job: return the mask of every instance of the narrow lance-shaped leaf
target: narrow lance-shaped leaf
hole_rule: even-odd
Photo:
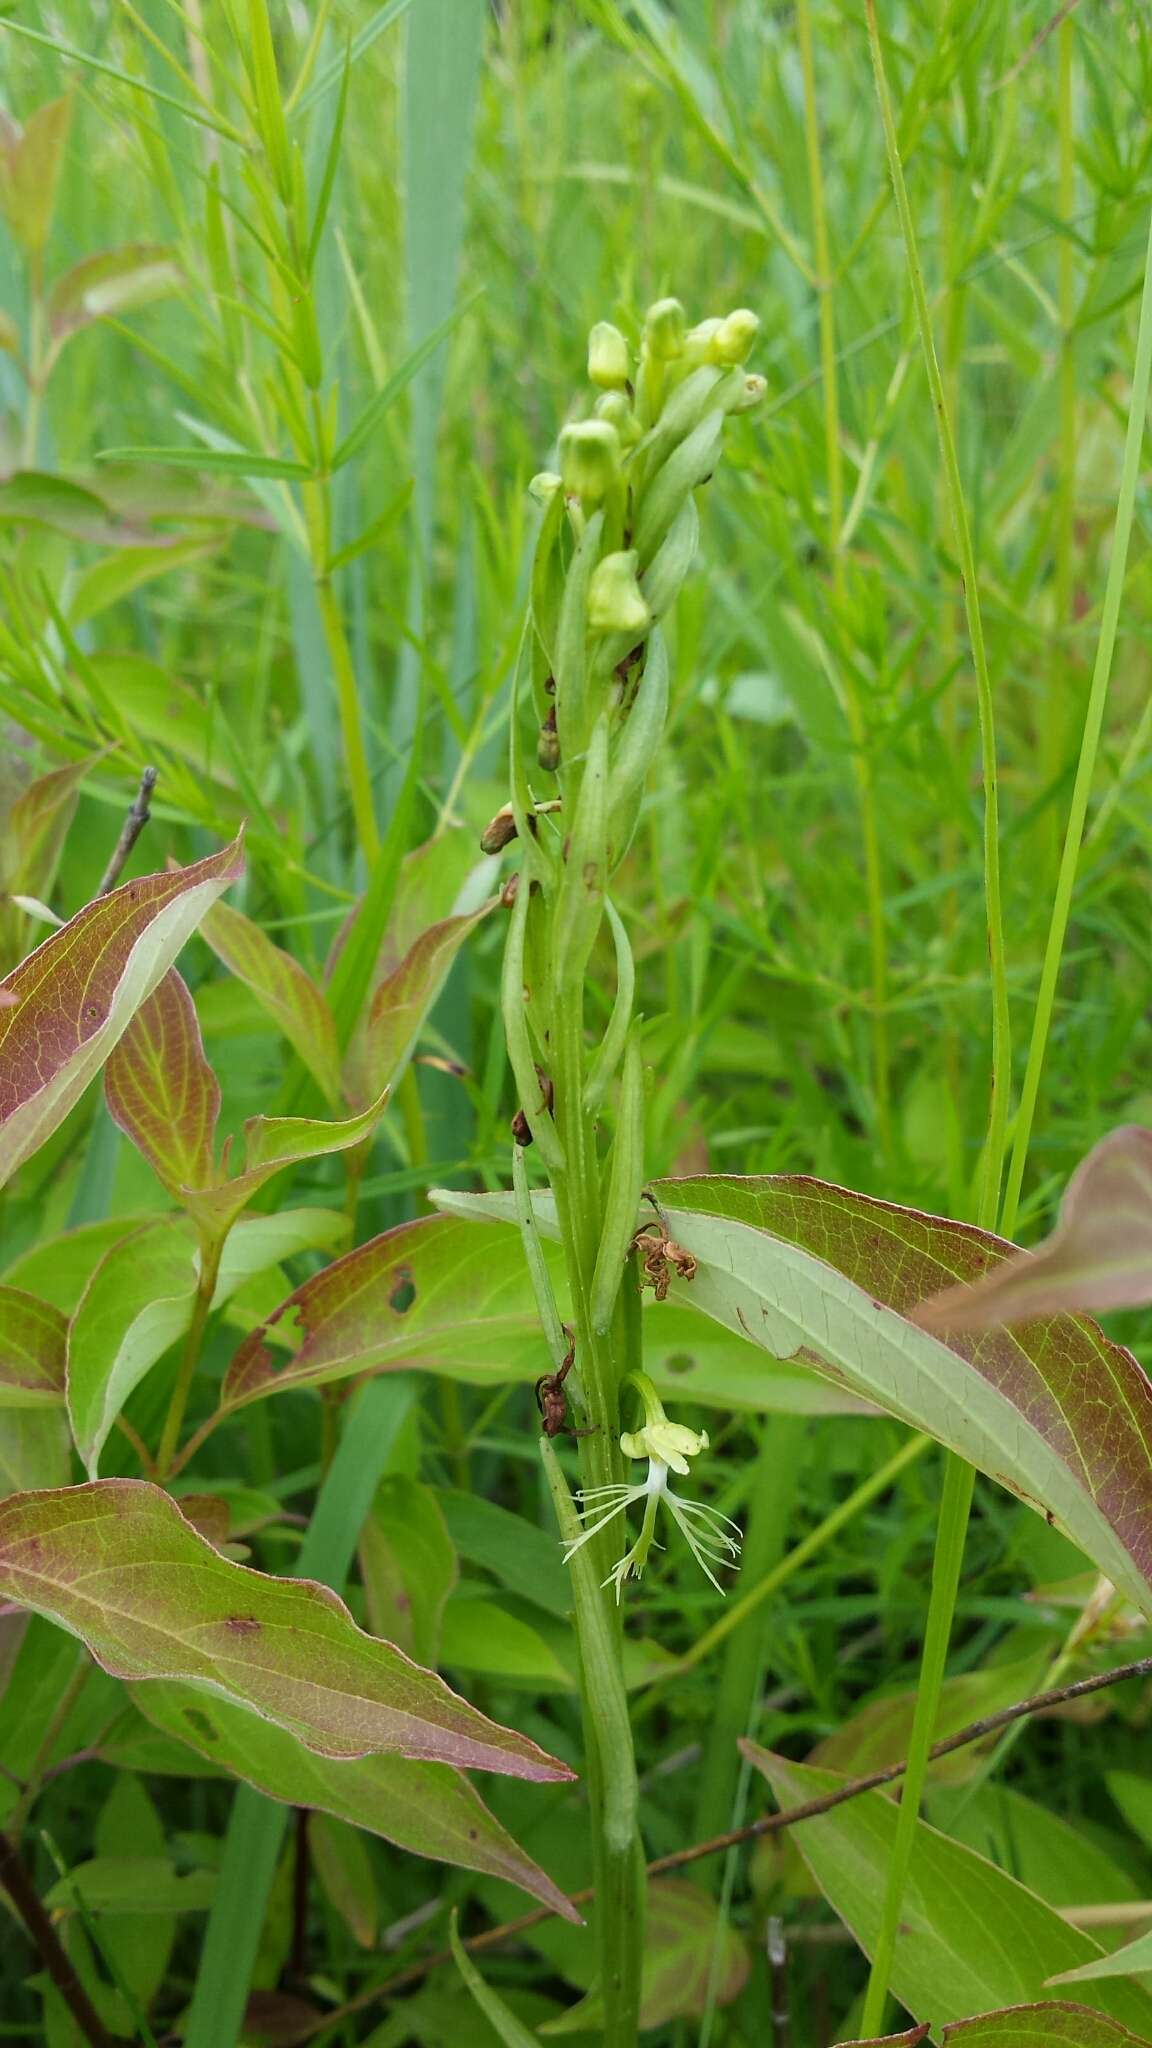
[[[1041,2000],[1046,1982],[1054,1972],[1099,1955],[1098,1945],[1019,1882],[977,1854],[918,1821],[891,1977],[892,1991],[906,2009],[935,2033],[947,2022],[968,2019],[973,2013]],[[896,1803],[873,1791],[793,1828],[791,1834],[822,1892],[868,1954],[872,1953],[878,1936],[887,1868],[898,1818]],[[740,1746],[749,1762],[764,1774],[781,1806],[799,1804],[842,1785],[839,1775],[792,1763],[745,1740]],[[1152,1997],[1132,1984],[1096,1987],[1086,2003],[1144,2035],[1152,2024]]]
[[[289,1732],[320,1755],[349,1758],[384,1753],[543,1780],[566,1780],[572,1773],[526,1738],[489,1720],[393,1647],[359,1631],[339,1596],[317,1582],[272,1578],[226,1560],[196,1533],[167,1494],[146,1482],[119,1479],[18,1496],[0,1504],[0,1596],[41,1613],[82,1639],[105,1670],[123,1679],[175,1678],[236,1702]]]
[[[1015,1253],[978,1280],[936,1294],[915,1309],[915,1319],[926,1328],[940,1331],[985,1329],[1069,1310],[1103,1311],[1146,1304],[1152,1300],[1152,1131],[1133,1125],[1116,1129],[1095,1146],[1075,1172],[1064,1195],[1055,1232],[1033,1251]]]
[[[499,900],[494,899],[469,915],[453,917],[434,925],[417,939],[402,962],[375,990],[361,1039],[356,1040],[348,1065],[352,1099],[369,1100],[396,1086],[414,1050],[424,1021],[440,994],[463,942]]]
[[[50,894],[67,831],[75,811],[80,786],[101,754],[95,754],[37,777],[14,802],[0,830],[0,887],[9,892],[19,892],[45,898]]]
[[[494,1819],[469,1781],[447,1765],[381,1755],[349,1760],[316,1755],[290,1734],[232,1704],[177,1683],[152,1683],[141,1686],[136,1699],[150,1722],[276,1800],[337,1816],[406,1850],[514,1883],[572,1921],[578,1917],[565,1896]]]
[[[312,1074],[330,1104],[336,1105],[341,1099],[340,1060],[334,1021],[326,998],[303,967],[291,955],[273,943],[255,923],[229,906],[219,905],[203,921],[200,933],[225,966],[249,987],[258,1002],[289,1041]]]
[[[181,975],[173,968],[137,1012],[109,1059],[105,1075],[105,1096],[112,1118],[144,1156],[170,1192],[177,1193],[181,1187],[206,1188],[216,1182],[215,1137],[221,1099],[218,1081],[204,1054],[196,1008]]]
[[[188,868],[132,881],[90,904],[45,941],[0,984],[0,1185],[51,1135],[105,1061],[137,1010],[165,975],[185,941],[224,889],[243,871],[238,843]]]
[[[0,1408],[58,1406],[63,1398],[67,1320],[60,1311],[29,1293],[7,1285],[0,1285]]]
[[[356,1117],[332,1122],[298,1118],[250,1118],[244,1126],[245,1170],[232,1179],[206,1189],[181,1188],[180,1197],[206,1237],[223,1237],[249,1200],[266,1181],[284,1169],[308,1160],[351,1149],[370,1136],[385,1108],[386,1094]]]

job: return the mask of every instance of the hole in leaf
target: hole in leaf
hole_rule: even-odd
[[[674,1353],[667,1356],[665,1363],[666,1370],[671,1374],[683,1375],[695,1370],[697,1362],[694,1357],[686,1353]]]
[[[391,1291],[389,1295],[389,1304],[395,1313],[402,1315],[407,1312],[415,1300],[417,1291],[412,1277],[411,1270],[407,1265],[401,1265],[396,1270]]]

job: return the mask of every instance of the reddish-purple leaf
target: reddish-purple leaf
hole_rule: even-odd
[[[373,1100],[387,1088],[394,1088],[413,1052],[424,1021],[441,992],[460,947],[477,924],[495,907],[496,897],[473,913],[444,920],[420,935],[402,961],[375,990],[362,1031],[354,1040],[347,1067],[351,1100]]]
[[[35,778],[15,801],[0,831],[0,888],[9,893],[22,893],[44,898],[50,894],[64,841],[76,807],[80,785],[102,754],[98,753]]]
[[[940,1331],[988,1329],[1070,1310],[1103,1311],[1152,1302],[1152,1131],[1131,1124],[1111,1132],[1086,1156],[1067,1186],[1055,1232],[1033,1251],[1015,1252],[979,1280],[935,1294],[916,1308],[915,1318],[923,1327]]]
[[[1053,1519],[1136,1604],[1152,1611],[1152,1384],[1135,1358],[1086,1319],[1060,1316],[984,1333],[931,1335],[910,1319],[918,1305],[948,1282],[973,1280],[1014,1249],[988,1233],[799,1176],[749,1178],[718,1176],[659,1182],[654,1189],[674,1233],[701,1262],[693,1282],[674,1281],[671,1292],[758,1341],[771,1355],[802,1359],[950,1446]]]
[[[108,896],[96,900],[46,940],[0,984],[0,994],[17,999],[0,1007],[0,1185],[49,1137],[105,1061],[138,1008],[163,978],[185,941],[220,894],[243,871],[239,842],[191,867],[127,882]]]
[[[253,1117],[244,1124],[245,1170],[232,1179],[202,1190],[182,1187],[179,1196],[207,1238],[223,1237],[252,1196],[266,1181],[289,1166],[353,1148],[370,1136],[384,1110],[386,1097],[382,1097],[360,1114],[348,1119],[329,1122],[315,1119]]]
[[[200,933],[225,966],[250,989],[253,995],[299,1055],[316,1080],[330,1105],[341,1101],[340,1057],[335,1026],[326,997],[295,958],[274,944],[256,924],[231,907],[220,904],[203,921]]]
[[[383,1753],[548,1781],[569,1779],[571,1771],[524,1736],[493,1723],[393,1646],[362,1633],[335,1592],[317,1582],[269,1577],[221,1557],[195,1530],[164,1491],[143,1481],[112,1479],[53,1491],[24,1493],[0,1504],[0,1597],[43,1614],[82,1639],[105,1670],[126,1680],[176,1679],[222,1696],[277,1725],[323,1756],[351,1758]]]
[[[0,1285],[0,1408],[55,1406],[63,1400],[67,1320],[58,1310],[30,1294],[10,1286]]]
[[[347,1254],[298,1288],[242,1346],[226,1376],[222,1399],[227,1408],[295,1386],[318,1385],[363,1373],[415,1366],[479,1384],[535,1380],[547,1366],[538,1313],[518,1231],[508,1223],[481,1223],[446,1214],[399,1226]],[[663,1304],[645,1314],[645,1365],[662,1392],[722,1407],[808,1413],[871,1413],[868,1404],[801,1366],[778,1363],[686,1305]],[[562,1313],[568,1313],[560,1249],[544,1246]],[[275,1330],[276,1352],[264,1339]]]
[[[221,1099],[218,1081],[205,1056],[195,1004],[179,972],[172,968],[136,1013],[110,1057],[105,1071],[105,1094],[111,1116],[151,1165],[168,1190],[176,1194],[181,1187],[208,1188],[216,1181],[215,1136]]]
[[[138,1700],[149,1721],[276,1800],[330,1814],[377,1835],[410,1852],[504,1879],[526,1890],[571,1921],[580,1918],[565,1896],[491,1815],[470,1781],[448,1766],[381,1754],[352,1760],[315,1755],[290,1734],[225,1701],[209,1698],[185,1685],[149,1683],[140,1690]]]

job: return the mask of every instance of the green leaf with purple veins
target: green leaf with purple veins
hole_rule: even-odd
[[[59,1406],[64,1396],[67,1319],[60,1311],[33,1295],[6,1285],[0,1285],[0,1408]]]
[[[327,999],[303,967],[288,953],[273,943],[257,924],[229,906],[219,905],[201,924],[201,935],[223,963],[249,990],[303,1060],[331,1106],[341,1102],[340,1058],[334,1021]]]
[[[210,1188],[219,1178],[215,1157],[215,1137],[221,1102],[219,1083],[205,1056],[195,1006],[183,978],[172,968],[136,1013],[108,1061],[105,1073],[105,1097],[113,1119],[147,1160],[169,1192],[177,1195],[181,1187]]]
[[[184,943],[219,896],[242,871],[239,840],[234,845],[190,867],[131,881],[90,904],[46,940],[0,983],[0,1185],[50,1136],[105,1062],[137,1011],[164,977]]]
[[[111,1479],[51,1491],[21,1494],[0,1504],[0,1598],[43,1614],[84,1641],[103,1669],[126,1680],[176,1679],[246,1707],[323,1756],[352,1758],[382,1753],[547,1781],[568,1780],[572,1772],[526,1737],[491,1721],[391,1645],[362,1633],[335,1592],[315,1582],[271,1577],[226,1560],[199,1536],[166,1492],[141,1480]]]

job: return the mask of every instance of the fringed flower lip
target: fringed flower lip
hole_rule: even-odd
[[[620,1483],[584,1490],[577,1495],[580,1518],[586,1525],[581,1536],[565,1544],[565,1562],[636,1502],[645,1503],[640,1534],[603,1583],[614,1585],[618,1604],[627,1579],[640,1577],[653,1547],[662,1548],[654,1536],[659,1510],[662,1504],[686,1540],[695,1559],[718,1592],[725,1593],[712,1567],[738,1565],[741,1538],[738,1525],[711,1507],[679,1497],[669,1485],[670,1474],[688,1475],[690,1459],[708,1447],[707,1431],[696,1432],[668,1420],[656,1389],[646,1374],[634,1372],[627,1375],[624,1384],[637,1390],[644,1405],[644,1423],[637,1431],[621,1433],[621,1450],[632,1459],[648,1458],[647,1478],[635,1485]]]

